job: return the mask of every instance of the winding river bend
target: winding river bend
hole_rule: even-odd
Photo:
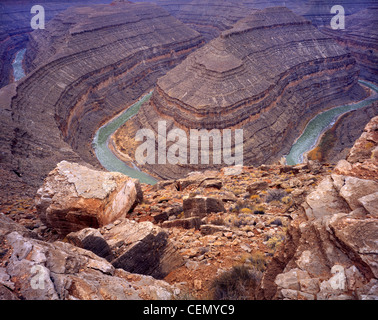
[[[289,153],[286,157],[286,161],[288,165],[295,165],[303,162],[304,156],[305,153],[313,149],[316,145],[321,135],[336,122],[339,117],[347,112],[367,106],[378,100],[378,87],[371,83],[359,79],[360,84],[369,88],[375,91],[374,94],[357,103],[345,105],[333,108],[317,115],[308,123],[303,133],[296,141],[293,145]]]
[[[302,134],[293,145],[290,152],[286,157],[287,164],[292,165],[302,163],[304,154],[314,148],[319,138],[325,130],[335,123],[339,116],[348,112],[354,110],[367,106],[378,100],[378,86],[360,79],[361,84],[375,91],[375,93],[367,98],[357,103],[336,107],[319,114],[310,121]],[[142,104],[150,99],[152,91],[118,116],[100,128],[96,134],[93,143],[93,147],[98,159],[105,169],[123,173],[133,178],[139,179],[142,183],[153,184],[157,183],[156,179],[147,174],[140,171],[136,166],[132,168],[128,166],[122,161],[115,156],[108,146],[109,137],[122,125],[139,111]]]
[[[137,114],[142,104],[150,99],[152,92],[150,92],[119,115],[111,120],[103,126],[96,132],[92,145],[95,151],[97,157],[102,166],[109,171],[114,172],[120,172],[130,177],[139,179],[141,183],[152,184],[156,184],[157,180],[151,176],[141,171],[135,166],[132,168],[128,166],[121,160],[115,156],[108,146],[110,136],[122,125],[128,120],[136,114]]]

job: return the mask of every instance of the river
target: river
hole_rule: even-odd
[[[303,162],[303,155],[315,147],[320,137],[327,129],[331,127],[342,114],[364,107],[378,100],[378,87],[371,83],[359,79],[360,84],[372,89],[375,93],[362,101],[352,104],[340,106],[321,113],[314,117],[307,125],[303,133],[296,141],[293,145],[289,153],[286,157],[286,161],[288,165],[294,165]],[[115,156],[108,146],[109,138],[117,129],[138,112],[142,104],[150,99],[152,91],[119,115],[100,128],[96,133],[92,144],[98,159],[102,166],[109,171],[120,172],[130,177],[139,179],[143,183],[150,184],[154,184],[158,181],[151,176],[141,171],[134,164],[134,168],[129,167],[122,161]],[[26,49],[18,51],[12,64],[14,72],[14,77],[15,81],[22,79],[25,75],[22,64]]]
[[[123,112],[101,127],[96,133],[92,145],[95,151],[97,158],[103,167],[109,171],[114,172],[120,172],[130,177],[139,179],[141,183],[152,184],[156,184],[157,180],[151,176],[141,171],[135,166],[132,168],[126,165],[122,160],[118,159],[108,147],[109,139],[116,130],[128,120],[136,114],[137,114],[142,104],[150,99],[152,92],[144,96],[137,102],[128,108]]]
[[[367,106],[378,100],[378,87],[371,83],[359,79],[360,84],[372,89],[376,92],[367,98],[357,103],[345,105],[333,108],[317,115],[308,123],[303,133],[296,141],[293,145],[289,153],[286,157],[286,163],[289,165],[295,165],[303,162],[304,156],[305,153],[313,149],[316,145],[321,135],[336,122],[339,117],[347,112]]]
[[[26,48],[23,49],[17,52],[14,60],[12,64],[14,77],[14,81],[17,81],[21,79],[25,76],[25,74],[22,63],[23,61],[26,50]]]

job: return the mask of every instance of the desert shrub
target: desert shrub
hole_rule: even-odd
[[[245,265],[239,265],[232,268],[232,269],[223,273],[219,276],[213,280],[211,287],[213,294],[213,299],[218,300],[240,300],[255,299],[255,291],[260,281],[261,277],[261,273]]]
[[[278,189],[272,189],[270,190],[269,190],[267,195],[266,196],[265,200],[268,204],[269,203],[273,201],[281,201],[282,198],[286,196],[287,196],[287,194],[284,190]]]
[[[253,253],[246,259],[245,263],[250,264],[253,269],[259,272],[264,272],[266,269],[268,264],[267,259],[264,253],[259,251],[257,251]]]
[[[218,226],[224,225],[226,224],[225,220],[221,217],[217,217],[211,220],[211,224],[216,225],[220,225]]]
[[[285,236],[283,235],[276,235],[274,236],[269,238],[266,244],[274,253],[278,248],[284,241],[285,240]]]

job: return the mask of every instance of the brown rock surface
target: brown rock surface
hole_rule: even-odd
[[[119,173],[113,173],[96,171],[83,166],[62,161],[48,176],[45,180],[44,185],[38,190],[36,198],[36,206],[42,221],[63,236],[73,231],[77,231],[86,227],[91,227],[98,228],[118,219],[124,217],[144,198],[138,180],[132,179]]]
[[[0,223],[0,246],[2,254],[0,261],[0,299],[43,300],[71,300],[75,299],[86,300],[130,300],[153,299],[157,300],[172,299],[176,291],[174,287],[166,283],[147,276],[132,274],[123,270],[114,268],[110,263],[91,252],[74,246],[68,243],[58,242],[49,243],[27,237],[27,231],[21,233],[17,231],[9,232],[7,227]]]

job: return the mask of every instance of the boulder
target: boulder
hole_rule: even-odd
[[[339,195],[330,176],[327,176],[319,185],[316,190],[311,193],[307,196],[305,205],[309,206],[306,211],[307,216],[311,219],[315,218],[316,219],[342,212],[349,212],[350,210],[348,205]]]
[[[267,182],[263,181],[257,181],[259,182],[255,182],[249,185],[246,190],[249,194],[253,195],[257,194],[258,191],[266,190],[269,186],[269,184]]]
[[[123,269],[129,272],[152,276],[158,279],[164,278],[174,269],[182,265],[183,261],[173,244],[169,241],[167,232],[147,221],[139,223],[127,219],[123,219],[97,230],[87,228],[77,232],[69,234],[67,238],[70,242],[83,248],[95,252],[99,253],[107,259],[114,267]]]
[[[62,161],[57,166],[46,178],[43,185],[38,191],[36,197],[36,207],[41,219],[47,226],[52,228],[57,231],[60,235],[64,236],[71,232],[77,231],[87,227],[98,228],[118,219],[126,216],[143,198],[143,194],[138,180],[130,178],[120,173],[106,172],[97,171],[78,164]]]
[[[194,197],[187,197],[183,199],[183,207],[184,213],[186,218],[194,217],[198,217],[202,218],[206,216],[207,214],[212,213],[225,212],[225,208],[221,200],[216,198],[200,196],[196,196]]]
[[[1,262],[4,267],[0,267],[0,299],[38,300],[111,300],[172,299],[177,289],[165,282],[148,276],[136,275],[120,269],[115,269],[109,262],[89,251],[74,246],[68,243],[58,242],[49,243],[31,238],[16,231],[7,232],[7,226],[0,224],[0,249],[6,253]]]
[[[378,192],[378,183],[374,181],[370,180],[361,179],[354,177],[346,177],[344,185],[340,190],[340,194],[346,201],[352,210],[354,210],[361,206],[359,199],[365,196],[373,193]]]
[[[359,198],[358,201],[365,209],[369,214],[377,218],[378,218],[378,192],[374,193],[372,193],[366,196]]]

